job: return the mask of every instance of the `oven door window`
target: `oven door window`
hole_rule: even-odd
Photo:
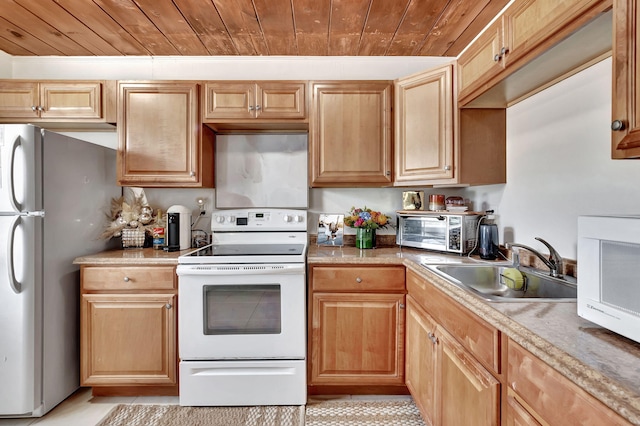
[[[204,296],[204,335],[239,335],[262,334],[280,334],[282,317],[281,310],[281,286],[277,284],[262,284],[258,285],[207,285],[203,286]]]

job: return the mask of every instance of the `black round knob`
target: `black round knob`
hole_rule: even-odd
[[[611,124],[611,128],[613,131],[617,131],[624,130],[625,126],[623,121],[619,120],[614,120]]]

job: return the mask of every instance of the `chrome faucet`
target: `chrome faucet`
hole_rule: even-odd
[[[534,238],[544,244],[549,250],[549,257],[547,260],[541,253],[530,247],[522,244],[512,243],[506,243],[505,246],[509,249],[516,247],[526,249],[538,257],[550,270],[550,276],[558,278],[562,278],[563,264],[562,258],[556,250],[547,242],[541,238],[537,237]],[[512,259],[515,267],[519,266],[519,255],[517,251],[512,251]]]

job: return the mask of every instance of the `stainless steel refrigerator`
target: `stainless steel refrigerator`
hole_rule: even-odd
[[[76,257],[106,249],[111,243],[98,239],[105,223],[111,198],[120,196],[122,190],[116,186],[115,150],[40,129],[30,125],[0,125],[0,417],[37,417],[43,415],[79,388],[79,268],[71,263]]]

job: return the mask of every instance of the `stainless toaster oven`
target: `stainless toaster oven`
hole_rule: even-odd
[[[454,213],[443,211],[397,211],[397,226],[396,241],[397,245],[461,254],[465,254],[471,251],[476,245],[477,228],[480,215],[472,212]]]

